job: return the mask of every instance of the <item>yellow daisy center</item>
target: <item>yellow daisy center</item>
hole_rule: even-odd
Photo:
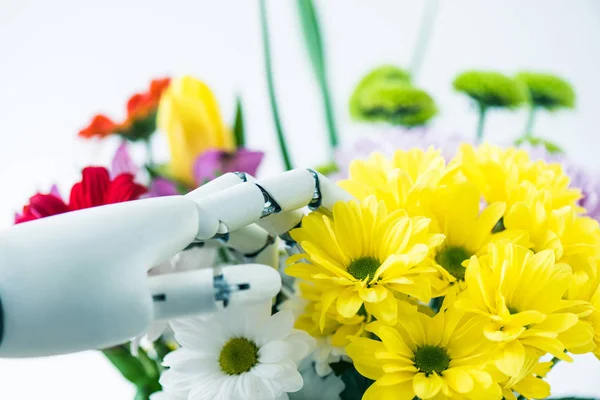
[[[415,367],[427,375],[435,372],[439,374],[448,369],[450,361],[450,357],[444,348],[430,345],[425,345],[418,348],[414,354],[415,358],[414,359]]]
[[[381,264],[377,258],[371,257],[360,257],[360,258],[353,260],[347,268],[347,272],[351,274],[354,277],[359,280],[363,280],[366,278],[369,280],[374,277],[377,270]]]
[[[219,363],[222,371],[229,375],[239,375],[249,371],[252,367],[258,363],[258,348],[255,343],[245,338],[232,338],[222,348],[219,358]]]
[[[466,268],[462,266],[462,262],[469,259],[471,256],[470,252],[463,247],[459,246],[448,246],[438,253],[435,258],[436,262],[445,269],[458,280],[464,280]]]

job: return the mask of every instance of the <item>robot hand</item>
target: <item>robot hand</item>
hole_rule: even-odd
[[[270,265],[277,265],[277,236],[284,240],[290,251],[296,251],[288,231],[301,223],[304,206],[329,212],[337,201],[351,199],[348,194],[315,171],[298,169],[259,181],[244,173],[226,174],[185,195],[141,200],[87,209],[38,220],[15,226],[0,234],[0,357],[29,357],[62,354],[117,345],[145,333],[153,321],[217,311],[222,308],[267,301],[277,294],[281,287],[281,276]],[[169,259],[186,247],[216,240],[239,253],[249,264],[150,276],[147,269]]]

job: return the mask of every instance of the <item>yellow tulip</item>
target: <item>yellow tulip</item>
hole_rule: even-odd
[[[234,150],[234,143],[231,131],[226,127],[222,119],[216,99],[209,87],[201,81],[189,76],[184,76],[172,80],[168,88],[162,96],[159,105],[157,117],[157,125],[168,137],[171,155],[170,170],[173,178],[190,185],[194,185],[193,170],[193,165],[196,158],[205,151],[211,149]]]

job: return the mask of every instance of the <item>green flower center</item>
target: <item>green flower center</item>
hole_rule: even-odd
[[[502,216],[492,229],[492,233],[498,233],[503,231],[506,230],[506,229],[504,225],[504,220]]]
[[[416,349],[414,362],[416,367],[422,372],[429,374],[434,372],[441,373],[449,368],[450,358],[445,349],[440,347],[429,345],[425,345]]]
[[[435,258],[436,262],[449,272],[453,276],[458,280],[464,280],[466,268],[462,266],[462,262],[469,259],[471,255],[464,247],[458,246],[448,246],[438,253]]]
[[[239,375],[249,371],[252,367],[258,363],[258,348],[255,343],[245,338],[232,338],[222,348],[219,358],[219,363],[222,371],[230,375]]]
[[[349,273],[354,277],[359,280],[364,280],[365,278],[372,279],[381,264],[377,258],[371,257],[361,257],[356,259],[348,266],[347,271]]]

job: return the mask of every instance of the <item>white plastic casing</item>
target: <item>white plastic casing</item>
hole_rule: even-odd
[[[304,213],[300,210],[296,210],[292,211],[272,214],[258,221],[257,224],[258,225],[270,233],[275,236],[279,236],[287,232],[297,226],[301,221],[304,215]]]
[[[148,277],[148,285],[150,292],[154,298],[154,320],[168,320],[173,318],[205,313],[211,313],[217,311],[213,283],[213,268],[207,268],[198,270],[173,273],[162,275]]]
[[[275,176],[260,180],[256,182],[278,203],[283,212],[296,210],[306,206],[311,202],[315,189],[315,181],[313,176],[307,169],[295,169]]]
[[[252,224],[260,219],[265,203],[263,194],[257,186],[252,183],[246,182],[202,198],[193,198],[205,212],[221,221],[227,228],[229,232],[234,231],[248,225]]]
[[[269,266],[258,264],[242,264],[223,267],[222,273],[226,281],[230,284],[237,284],[250,283],[250,289],[231,293],[229,307],[236,307],[263,303],[275,297],[281,289],[281,278],[277,270]]]
[[[269,238],[269,233],[255,224],[251,224],[229,233],[229,238],[225,245],[238,251],[245,256],[256,252],[264,248]]]
[[[218,177],[213,180],[208,182],[192,191],[186,194],[194,199],[199,199],[207,196],[224,190],[244,182],[239,176],[233,173],[228,173]]]
[[[355,198],[350,194],[333,182],[321,174],[317,172],[319,180],[319,184],[321,196],[321,207],[331,212],[335,203],[339,201],[349,201]]]
[[[182,195],[160,198],[135,201],[88,209],[25,223],[0,233],[0,299],[2,303],[4,332],[0,348],[0,357],[23,357],[61,354],[116,345],[144,333],[153,318],[153,306],[147,284],[147,269],[167,260],[193,240],[198,230],[199,222],[196,204]]]

